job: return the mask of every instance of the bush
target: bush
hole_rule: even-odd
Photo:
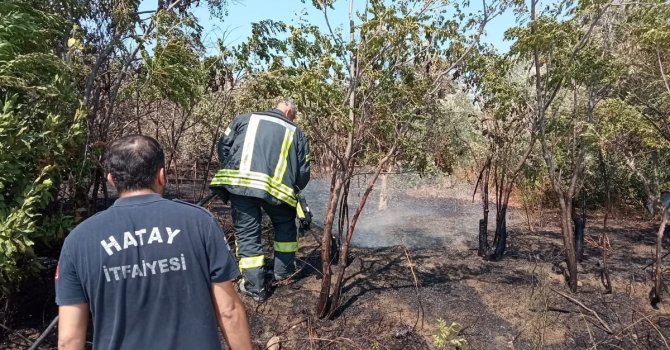
[[[438,325],[437,334],[433,336],[433,344],[437,350],[443,350],[450,349],[454,348],[459,349],[468,344],[464,338],[457,336],[461,329],[461,326],[457,323],[452,322],[450,325],[447,325],[445,321],[441,319],[437,319]]]
[[[57,15],[39,11],[26,1],[11,0],[0,2],[0,298],[16,291],[18,283],[34,275],[40,267],[33,248],[37,242],[49,244],[62,237],[72,225],[72,218],[59,209],[58,202],[61,182],[80,164],[79,150],[83,140],[83,112],[78,111],[77,89],[71,64],[57,55],[65,46],[60,41],[67,37],[67,23]]]

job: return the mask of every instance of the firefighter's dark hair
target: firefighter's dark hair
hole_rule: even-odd
[[[104,167],[107,174],[111,174],[115,187],[119,193],[137,190],[152,188],[154,184],[156,173],[165,166],[165,158],[163,149],[157,141],[151,137],[140,135],[130,135],[121,138],[113,142],[107,149],[104,159]]]

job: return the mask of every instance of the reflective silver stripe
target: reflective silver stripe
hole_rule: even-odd
[[[251,162],[253,154],[254,146],[259,123],[259,119],[253,117],[256,115],[252,115],[248,125],[245,137],[244,144],[241,157],[240,166],[240,171],[249,171],[251,167]]]
[[[267,121],[275,123],[283,126],[288,129],[295,132],[296,126],[289,123],[281,119],[276,117],[272,117],[265,115],[254,114],[250,117],[252,118],[256,118]]]

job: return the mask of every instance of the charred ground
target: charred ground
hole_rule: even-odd
[[[320,286],[319,247],[312,234],[302,238],[299,256],[306,267],[288,283],[278,285],[268,302],[258,304],[245,297],[256,349],[265,349],[270,339],[278,337],[283,349],[434,349],[432,336],[439,332],[438,319],[459,323],[463,328],[451,338],[465,338],[468,349],[665,349],[670,341],[670,309],[666,301],[657,311],[650,307],[647,295],[652,284],[650,263],[653,255],[655,224],[640,217],[625,215],[609,222],[608,234],[611,242],[609,265],[614,293],[606,294],[601,282],[601,250],[594,244],[602,228],[602,218],[596,215],[588,218],[586,251],[580,267],[581,286],[578,294],[570,294],[562,274],[562,242],[554,212],[548,211],[544,215],[545,226],[532,232],[521,224],[511,228],[508,252],[502,261],[490,262],[476,256],[475,232],[460,245],[444,246],[435,241],[432,247],[415,248],[402,246],[373,249],[354,249],[343,295],[343,307],[334,320],[321,320],[313,313]],[[44,330],[56,312],[52,282],[53,266],[47,259],[46,269],[39,279],[26,284],[20,297],[12,303],[16,317],[1,330],[0,349],[24,349]],[[209,206],[230,234],[229,208],[218,202]],[[55,348],[55,334],[41,348]]]

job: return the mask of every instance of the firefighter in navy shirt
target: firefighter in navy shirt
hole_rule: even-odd
[[[98,349],[221,349],[218,323],[231,349],[252,349],[246,312],[231,282],[240,274],[220,226],[207,210],[187,203],[161,198],[165,184],[164,153],[157,141],[146,136],[127,136],[111,144],[105,156],[106,179],[115,186],[120,196],[113,206],[84,221],[69,234],[64,243],[56,273],[56,302],[59,306],[59,349],[83,349],[90,311],[93,327],[93,348]]]

